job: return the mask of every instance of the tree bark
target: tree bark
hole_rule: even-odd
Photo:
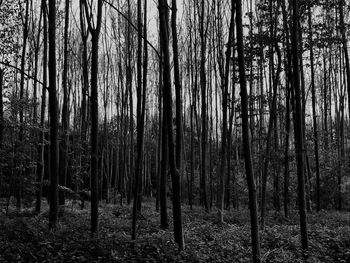
[[[182,171],[182,151],[183,146],[182,145],[183,140],[182,107],[182,87],[180,77],[179,57],[178,50],[178,45],[177,28],[176,24],[177,18],[177,0],[172,0],[172,6],[171,25],[173,50],[174,70],[175,93],[176,101],[176,168],[180,171]]]
[[[88,6],[86,0],[84,0],[84,5],[86,14],[86,18],[88,23],[88,27],[91,34],[91,81],[91,233],[92,235],[96,234],[98,237],[98,201],[99,203],[98,188],[99,184],[98,183],[98,63],[99,35],[101,27],[102,15],[102,8],[103,2],[102,0],[98,0],[97,13],[97,22],[94,28],[90,19],[92,19],[92,9],[89,13]]]
[[[311,3],[309,6],[308,22],[309,28],[309,36],[310,54],[311,76],[311,83],[312,101],[312,105],[313,125],[314,147],[315,160],[316,172],[316,211],[319,212],[321,207],[320,200],[320,180],[319,157],[319,153],[318,130],[317,126],[316,103],[316,96],[315,83],[314,60],[313,44],[312,21],[312,16]]]
[[[58,203],[58,104],[58,95],[56,89],[56,0],[49,0],[49,13],[48,17],[49,27],[48,33],[49,47],[49,99],[50,121],[50,189],[50,201],[49,224],[49,228],[56,228],[57,219]]]
[[[308,248],[308,244],[307,223],[305,207],[305,192],[304,169],[304,150],[303,133],[302,110],[300,90],[299,62],[299,44],[301,40],[298,39],[299,25],[299,0],[292,0],[292,19],[293,23],[291,39],[292,45],[292,55],[293,73],[293,77],[292,82],[295,94],[295,104],[294,127],[295,146],[295,150],[297,161],[298,192],[298,202],[300,219],[301,241],[302,249],[307,250]]]
[[[253,166],[252,162],[250,141],[249,134],[249,123],[248,110],[247,87],[246,83],[244,53],[243,35],[242,16],[242,4],[241,0],[236,0],[236,16],[237,38],[237,46],[238,56],[239,70],[240,82],[241,94],[242,116],[242,128],[243,140],[244,154],[246,174],[249,194],[249,202],[250,212],[251,228],[252,250],[253,263],[261,262],[260,254],[259,233],[259,227],[257,209],[257,204],[256,191],[254,179]]]
[[[66,186],[67,172],[67,162],[68,158],[67,154],[68,146],[68,134],[69,118],[69,114],[68,103],[69,105],[68,96],[68,43],[69,21],[69,4],[70,0],[65,0],[65,17],[64,40],[64,62],[62,80],[63,95],[63,99],[61,127],[61,137],[59,161],[59,186]],[[64,191],[59,191],[59,205],[65,205],[65,196]]]
[[[172,120],[172,101],[171,78],[170,60],[168,27],[168,7],[167,0],[159,0],[160,35],[164,58],[163,86],[164,96],[164,101],[165,109],[164,114],[168,121],[167,125],[168,135],[168,139],[169,161],[170,171],[172,179],[173,195],[172,201],[173,201],[174,234],[175,240],[179,244],[180,249],[184,249],[185,245],[184,240],[182,229],[181,202],[180,191],[180,175],[176,168],[176,165],[174,153],[173,128],[171,120]]]
[[[201,95],[201,106],[202,126],[201,135],[202,133],[201,144],[202,151],[201,160],[201,176],[200,185],[201,197],[201,201],[204,206],[206,211],[209,211],[209,207],[208,205],[206,180],[207,174],[207,143],[208,139],[207,118],[207,97],[206,93],[207,89],[206,72],[206,67],[205,63],[206,59],[205,54],[206,56],[206,36],[204,20],[205,18],[205,1],[201,1],[200,22],[200,38],[201,42],[200,59],[200,73]]]
[[[37,174],[37,179],[36,202],[36,212],[39,213],[41,209],[42,184],[44,174],[45,160],[44,156],[45,142],[45,123],[46,101],[46,97],[47,75],[47,35],[47,18],[46,14],[47,14],[46,0],[42,0],[41,5],[43,16],[43,75],[43,80],[42,95],[41,106],[40,125],[41,129],[40,133],[40,137],[38,151]]]

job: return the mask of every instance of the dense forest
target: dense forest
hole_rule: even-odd
[[[346,0],[195,0],[191,1],[163,0],[154,1],[140,0],[0,0],[0,261],[17,262],[331,262],[350,262],[350,63],[348,38],[350,34],[350,3]]]

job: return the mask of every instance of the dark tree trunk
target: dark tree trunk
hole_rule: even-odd
[[[91,143],[91,189],[91,231],[92,235],[96,234],[98,237],[98,204],[99,200],[98,189],[99,185],[98,178],[98,162],[99,158],[98,147],[98,63],[99,35],[101,27],[102,15],[102,9],[103,1],[101,0],[98,1],[97,15],[97,21],[94,29],[91,19],[93,15],[91,9],[89,13],[88,6],[86,0],[84,0],[84,5],[86,14],[86,18],[88,23],[88,27],[91,34],[91,99]]]
[[[313,44],[312,23],[312,16],[311,3],[309,6],[308,22],[309,24],[309,37],[310,53],[311,75],[311,83],[312,101],[312,105],[313,125],[314,145],[316,176],[316,212],[320,211],[320,180],[319,157],[319,153],[318,130],[317,126],[316,103],[316,96],[315,83],[314,60]]]
[[[21,70],[20,87],[20,91],[19,98],[21,103],[20,106],[19,119],[20,117],[19,141],[20,145],[22,145],[24,138],[24,103],[23,105],[24,100],[25,70],[25,66],[27,47],[28,34],[29,28],[28,30],[29,18],[29,6],[30,0],[26,1],[26,5],[25,9],[26,11],[24,19],[23,30],[23,42],[21,58]],[[22,201],[22,183],[23,179],[22,175],[22,171],[18,171],[17,175],[17,179],[16,194],[17,204],[16,202],[17,209],[21,209]]]
[[[43,52],[43,82],[42,93],[41,108],[40,125],[41,129],[40,134],[40,139],[38,149],[37,175],[37,180],[36,201],[36,212],[40,213],[41,207],[42,184],[44,173],[44,168],[45,160],[44,156],[45,138],[45,121],[46,103],[47,69],[47,16],[46,0],[42,0],[41,6],[43,15],[43,47],[44,45]]]
[[[1,67],[0,70],[0,149],[2,149],[3,135],[4,128],[3,105],[3,85],[4,71]]]
[[[137,0],[137,10],[138,32],[137,65],[137,160],[135,166],[135,172],[134,197],[133,210],[132,233],[132,240],[136,240],[136,229],[137,213],[141,211],[142,177],[143,152],[144,130],[145,101],[146,81],[147,80],[145,75],[142,84],[142,23],[141,0]],[[148,74],[147,73],[147,52],[145,48],[144,74]],[[145,1],[145,8],[147,4]],[[144,37],[148,37],[145,34]]]
[[[168,158],[168,146],[167,123],[166,110],[166,106],[163,101],[163,111],[162,132],[162,151],[161,164],[160,185],[160,214],[161,228],[163,229],[167,229],[168,227],[167,203],[167,182],[168,174],[167,170]]]
[[[222,131],[221,154],[221,164],[220,171],[221,175],[220,180],[220,193],[218,203],[219,204],[218,209],[218,217],[220,223],[223,223],[224,202],[225,198],[225,173],[227,177],[230,172],[227,168],[227,145],[228,141],[227,139],[228,135],[227,126],[228,95],[229,75],[231,56],[232,43],[234,23],[234,1],[232,0],[231,21],[230,23],[229,34],[226,53],[225,69],[222,90],[222,100],[223,120]]]
[[[304,152],[303,131],[302,110],[300,88],[299,63],[299,41],[298,37],[299,27],[299,5],[298,0],[292,0],[292,5],[293,11],[292,15],[293,21],[292,33],[291,37],[292,47],[293,76],[292,82],[295,94],[295,105],[294,126],[295,146],[295,150],[297,161],[298,190],[298,200],[300,220],[301,238],[302,249],[307,250],[308,246],[307,223],[305,207],[305,192],[304,169]]]
[[[206,66],[205,64],[206,60],[206,36],[204,18],[205,20],[205,1],[201,1],[200,22],[200,37],[201,41],[200,62],[200,73],[201,95],[201,104],[202,124],[202,128],[201,132],[202,136],[201,145],[202,150],[201,161],[201,176],[200,185],[201,197],[201,201],[207,211],[209,211],[209,207],[208,205],[206,180],[207,174],[207,143],[208,139],[207,118],[207,95]]]
[[[176,98],[176,168],[180,171],[182,171],[182,148],[183,148],[182,144],[183,140],[182,109],[182,89],[180,77],[179,57],[178,50],[178,43],[176,23],[177,15],[177,0],[172,0],[172,8],[171,25],[173,49],[174,69],[175,94]]]
[[[168,22],[168,5],[166,0],[159,0],[160,35],[163,52],[164,60],[163,85],[164,97],[164,104],[165,106],[164,115],[167,120],[168,141],[169,161],[170,171],[172,179],[173,195],[172,201],[173,201],[174,234],[175,240],[179,244],[180,249],[184,249],[185,245],[184,240],[182,229],[181,202],[180,191],[180,175],[176,168],[176,163],[174,153],[173,128],[171,120],[172,120],[172,101],[171,80],[170,57],[169,47]]]
[[[246,83],[244,53],[243,35],[242,16],[242,4],[241,0],[236,0],[236,15],[237,37],[237,46],[238,56],[239,70],[240,82],[241,94],[242,116],[242,127],[243,141],[245,164],[246,173],[249,195],[250,218],[251,222],[252,254],[254,263],[261,262],[260,254],[259,227],[257,208],[257,201],[253,170],[253,166],[252,162],[250,140],[249,136],[248,105],[247,87]]]
[[[56,0],[49,0],[49,14],[48,18],[49,24],[48,36],[49,44],[49,99],[50,121],[50,189],[50,201],[49,224],[49,228],[56,228],[58,207],[58,104],[58,97],[56,89]]]
[[[64,40],[64,61],[62,81],[63,95],[62,117],[61,138],[59,161],[59,186],[66,186],[67,173],[68,145],[68,136],[69,116],[68,103],[69,105],[68,96],[68,43],[69,21],[69,4],[70,0],[65,0],[65,17]],[[59,205],[65,205],[65,198],[64,191],[59,191]]]

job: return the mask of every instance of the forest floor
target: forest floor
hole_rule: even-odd
[[[200,207],[195,207],[191,211],[188,206],[183,206],[183,221],[186,249],[180,252],[173,240],[172,225],[172,209],[168,210],[170,230],[163,230],[159,229],[159,213],[155,211],[154,199],[149,199],[143,204],[142,213],[138,220],[137,237],[137,242],[131,242],[131,207],[106,204],[100,204],[100,231],[99,238],[91,238],[89,229],[90,225],[90,214],[88,209],[81,210],[76,207],[66,206],[65,212],[60,216],[57,231],[49,231],[48,226],[48,205],[44,204],[42,213],[36,215],[31,207],[18,213],[13,206],[6,216],[4,210],[0,210],[0,262],[251,262],[249,210],[245,210],[225,212],[225,224],[219,226],[215,211],[207,213]],[[292,211],[291,218],[286,219],[281,215],[272,212],[268,213],[266,229],[261,232],[262,262],[350,262],[350,212],[328,212],[312,213],[308,215],[309,253],[303,254],[300,248],[300,237],[297,211]]]

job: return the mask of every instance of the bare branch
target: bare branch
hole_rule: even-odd
[[[138,30],[136,26],[129,20],[129,18],[116,7],[111,3],[105,0],[102,1],[105,2],[107,4],[119,14],[136,30],[137,33],[138,31]],[[158,50],[146,39],[147,43],[154,51],[159,58],[161,57]],[[144,39],[144,35],[140,36]]]

